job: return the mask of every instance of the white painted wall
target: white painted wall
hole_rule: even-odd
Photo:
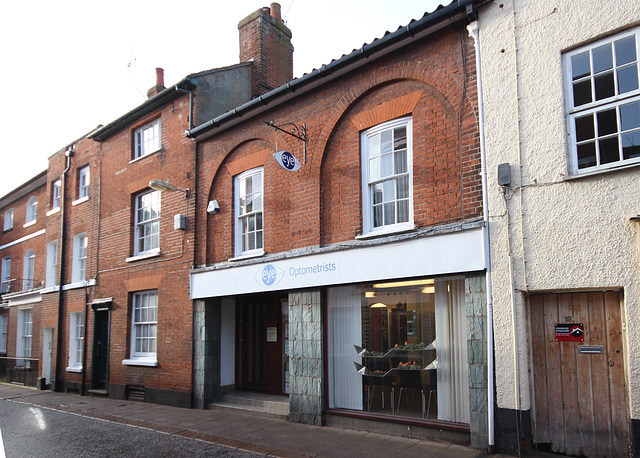
[[[640,0],[603,1],[599,0],[506,0],[488,3],[479,10],[481,74],[483,84],[489,207],[498,407],[516,409],[516,382],[514,344],[518,351],[521,384],[520,397],[522,410],[530,409],[528,327],[522,291],[573,290],[592,288],[623,288],[630,404],[632,419],[640,417],[640,224],[629,219],[640,214],[640,167],[567,181],[569,165],[562,59],[563,52],[640,23]],[[497,183],[497,167],[502,163],[512,164],[512,191],[507,191],[506,199]],[[513,333],[511,286],[509,277],[508,233],[511,237],[517,332],[515,339]]]

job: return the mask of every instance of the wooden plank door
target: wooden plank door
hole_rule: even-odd
[[[624,361],[621,303],[621,292],[600,292],[551,294],[536,294],[529,296],[529,303],[531,338],[531,355],[533,391],[533,434],[535,443],[539,446],[549,446],[553,452],[590,457],[630,457],[630,429]],[[557,341],[556,325],[582,324],[584,330],[583,341]]]

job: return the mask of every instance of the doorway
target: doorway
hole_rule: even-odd
[[[94,311],[94,331],[91,378],[91,388],[95,390],[107,390],[109,349],[109,310]]]
[[[51,385],[51,379],[53,364],[53,342],[54,328],[44,328],[43,335],[42,367],[42,377],[45,388]]]
[[[627,399],[621,293],[617,291],[556,294],[534,294],[529,297],[533,394],[533,438],[539,448],[550,448],[552,452],[590,457],[611,456],[629,456],[630,444],[630,424]]]
[[[286,394],[288,385],[285,380],[288,365],[285,359],[287,347],[285,341],[288,335],[285,331],[286,319],[283,315],[286,306],[287,298],[280,295],[253,295],[238,299],[236,311],[237,335],[237,350],[236,371],[237,389],[241,391],[255,391],[275,395]]]

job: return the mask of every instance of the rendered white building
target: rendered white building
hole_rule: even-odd
[[[480,73],[487,171],[491,261],[491,283],[495,338],[496,410],[496,439],[499,450],[515,452],[530,439],[535,446],[570,455],[607,456],[637,456],[640,446],[640,220],[640,73],[640,1],[620,0],[613,2],[576,0],[548,1],[514,0],[485,3],[479,10]]]

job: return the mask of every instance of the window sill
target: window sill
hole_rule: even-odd
[[[96,282],[95,278],[90,280],[82,281],[80,281],[69,284],[63,286],[63,291],[87,287],[88,286],[95,286]]]
[[[153,250],[153,251],[138,255],[126,258],[125,260],[127,263],[134,262],[138,261],[155,257],[159,257],[161,255],[161,251],[159,249],[157,250]]]
[[[46,215],[47,217],[55,214],[60,212],[60,207],[57,207],[47,212]]]
[[[58,285],[54,285],[56,286],[50,286],[43,288],[45,289],[40,290],[40,294],[46,294],[52,292],[56,292],[60,290],[60,289]]]
[[[410,225],[395,226],[391,228],[382,229],[374,232],[369,232],[363,235],[355,236],[356,240],[364,240],[379,237],[385,236],[394,235],[415,231],[416,227],[412,224]]]
[[[563,181],[570,181],[583,178],[617,171],[624,170],[637,167],[640,167],[640,162],[633,162],[635,163],[630,163],[618,165],[617,166],[582,172],[577,172],[565,177]]]
[[[67,372],[80,373],[82,372],[82,367],[67,367],[66,370]]]
[[[75,206],[80,204],[89,200],[89,196],[85,196],[83,197],[78,199],[72,202],[72,206]]]
[[[5,233],[9,232],[13,230],[13,226],[8,228],[3,229],[3,233]]]
[[[136,366],[157,367],[157,359],[153,358],[134,358],[130,359],[126,359],[122,361],[122,365]]]
[[[129,164],[133,164],[144,159],[152,156],[165,150],[164,149],[162,146],[161,148],[157,150],[144,155],[133,159],[129,161]]]
[[[33,220],[33,221],[28,222],[23,225],[23,228],[27,228],[36,224],[37,220]]]
[[[247,259],[261,257],[265,254],[264,250],[261,250],[253,252],[245,254],[244,254],[231,258],[228,259],[229,262],[239,261]]]

